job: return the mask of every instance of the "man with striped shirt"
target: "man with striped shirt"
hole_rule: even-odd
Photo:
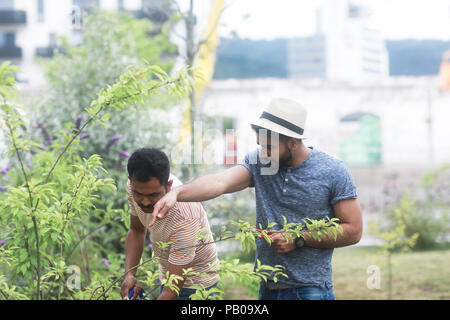
[[[177,283],[173,283],[180,289],[179,294],[167,286],[161,288],[158,300],[188,299],[195,289],[189,288],[194,285],[202,285],[206,288],[211,288],[217,284],[219,277],[213,266],[218,262],[216,249],[206,214],[200,202],[185,202],[175,204],[167,218],[159,220],[153,226],[148,228],[155,256],[159,259],[160,278],[165,280],[167,272],[171,275],[183,276],[183,270],[191,267],[193,272]],[[153,205],[175,186],[182,184],[170,172],[169,160],[163,152],[154,148],[143,148],[135,151],[129,159],[127,167],[129,179],[127,183],[127,194],[130,210],[130,228],[127,235],[126,246],[126,260],[125,269],[129,270],[139,264],[144,246],[147,227],[152,219]],[[127,273],[121,288],[122,299],[128,297],[128,292],[136,285],[135,268]],[[135,298],[139,291],[136,289],[131,299]],[[166,249],[161,243],[170,243]]]

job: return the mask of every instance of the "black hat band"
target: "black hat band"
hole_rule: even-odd
[[[298,133],[299,135],[303,135],[304,129],[290,122],[266,112],[263,112],[260,118],[266,119],[271,121],[294,132]]]

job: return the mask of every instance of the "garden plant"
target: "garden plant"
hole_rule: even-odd
[[[16,167],[10,167],[4,180],[0,200],[2,245],[0,249],[1,268],[0,287],[0,296],[5,299],[118,299],[118,283],[123,275],[123,253],[112,254],[106,259],[95,259],[98,248],[92,240],[92,234],[111,223],[122,223],[126,228],[128,223],[127,208],[97,206],[104,194],[116,191],[114,179],[108,178],[100,156],[96,154],[85,157],[80,156],[80,138],[87,127],[105,125],[113,113],[142,102],[146,98],[159,94],[185,96],[193,86],[185,68],[171,76],[158,66],[146,65],[138,69],[131,67],[112,85],[100,90],[85,110],[82,123],[66,122],[52,143],[44,148],[27,127],[29,123],[24,108],[14,102],[17,97],[14,74],[20,70],[6,62],[0,66],[0,86],[2,127],[9,146],[8,156],[17,158]],[[257,239],[271,242],[270,233],[283,231],[286,236],[302,236],[302,232],[306,230],[317,239],[331,234],[335,236],[342,231],[336,219],[321,220],[307,220],[302,223],[290,223],[285,220],[283,226],[277,226],[269,221],[266,229],[258,228],[245,221],[233,221],[234,232],[222,227],[219,235],[215,237],[215,242],[233,239],[240,241],[244,250],[255,249]],[[239,260],[221,260],[217,267],[222,278],[233,277],[240,283],[250,286],[265,280],[269,276],[277,279],[283,276],[283,266],[266,266],[257,261],[255,270],[251,271],[239,265]],[[153,290],[161,283],[172,287],[178,279],[170,275],[159,279],[155,257],[141,261],[140,282]],[[199,287],[191,299],[207,299],[214,293],[214,299],[220,299],[222,291],[220,286],[211,292]],[[83,283],[73,286],[68,285],[73,267],[82,265]],[[168,249],[168,243],[153,244]],[[102,263],[108,270],[97,268]],[[184,276],[188,276],[192,271],[187,269]]]

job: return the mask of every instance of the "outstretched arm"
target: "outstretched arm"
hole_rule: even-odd
[[[149,226],[153,226],[157,218],[164,218],[168,213],[170,209],[174,207],[177,201],[182,202],[197,202],[206,201],[217,197],[223,194],[236,192],[249,187],[251,180],[251,176],[249,172],[244,166],[238,165],[219,173],[211,174],[200,177],[187,184],[174,188],[156,203],[154,207],[152,220]]]

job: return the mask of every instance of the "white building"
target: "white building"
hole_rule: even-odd
[[[288,46],[288,72],[290,77],[297,78],[307,78],[316,77],[331,80],[358,81],[377,80],[387,77],[389,73],[388,53],[382,36],[371,20],[369,10],[365,7],[347,0],[329,0],[317,11],[316,22],[316,33],[310,37],[296,38],[290,40]]]
[[[82,10],[90,10],[95,7],[111,10],[124,10],[132,12],[135,16],[140,17],[148,16],[144,10],[156,6],[160,1],[150,0],[23,0],[0,0],[0,62],[7,60],[20,67],[22,71],[18,76],[18,81],[27,83],[32,87],[38,87],[44,83],[42,72],[35,62],[35,57],[51,57],[58,48],[58,36],[65,36],[75,44],[80,43],[80,30],[82,23]]]

